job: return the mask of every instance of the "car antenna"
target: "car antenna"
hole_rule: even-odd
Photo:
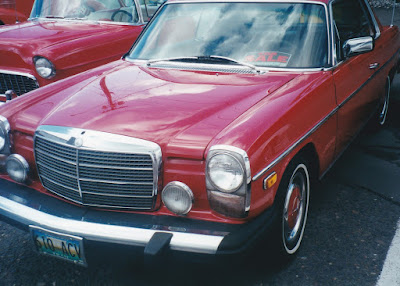
[[[393,7],[392,16],[391,23],[390,27],[393,27],[394,23],[394,19],[396,4],[396,0],[393,0]]]

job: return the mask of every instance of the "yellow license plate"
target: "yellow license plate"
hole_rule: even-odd
[[[39,227],[34,226],[30,226],[30,231],[36,248],[38,252],[44,254],[64,259],[74,263],[86,266],[86,261],[84,253],[83,243],[83,239],[80,237],[69,235],[64,234],[47,230]]]

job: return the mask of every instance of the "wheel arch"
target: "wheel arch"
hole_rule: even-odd
[[[289,165],[290,163],[300,157],[302,157],[306,159],[310,174],[313,180],[317,179],[319,177],[320,169],[320,159],[317,151],[315,145],[311,142],[310,142],[305,145],[298,151],[296,153],[293,157],[291,157],[287,164],[285,170]]]

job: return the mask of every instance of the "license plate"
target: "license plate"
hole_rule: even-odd
[[[86,266],[86,260],[84,255],[83,242],[83,238],[79,237],[46,230],[42,228],[34,226],[30,226],[30,231],[37,251],[40,253],[64,259],[72,262],[78,264]]]

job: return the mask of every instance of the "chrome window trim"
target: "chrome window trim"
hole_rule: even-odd
[[[360,0],[364,2],[368,10],[368,12],[371,18],[373,23],[372,24],[374,25],[376,34],[374,40],[375,38],[375,40],[379,38],[381,34],[379,26],[377,22],[374,14],[367,0]]]
[[[34,147],[37,138],[39,137],[51,142],[67,147],[76,149],[76,161],[73,162],[76,168],[76,179],[68,174],[61,174],[77,180],[78,186],[78,193],[82,199],[81,181],[89,182],[93,180],[85,179],[80,179],[79,172],[79,151],[91,151],[102,152],[149,155],[152,159],[153,171],[153,184],[152,197],[156,198],[158,193],[159,179],[161,174],[162,158],[162,154],[161,147],[157,144],[153,142],[145,140],[122,135],[103,132],[99,131],[68,127],[45,125],[41,125],[37,129],[34,135]],[[54,191],[49,191],[69,200],[77,203],[81,205],[105,207],[104,205],[90,204],[85,204],[70,197],[67,197]],[[105,206],[108,208],[131,209],[133,207],[110,206]],[[94,180],[95,182],[114,183],[112,180]],[[76,140],[82,139],[82,146],[76,146]],[[38,164],[36,158],[36,150],[34,153],[36,169],[38,170]],[[44,186],[41,176],[39,176],[40,183]],[[99,141],[98,138],[104,138],[104,141]],[[120,181],[119,185],[124,185]],[[154,208],[154,200],[152,209]],[[67,186],[62,186],[69,189]],[[56,173],[61,173],[56,171]]]
[[[399,48],[390,59],[370,76],[366,82],[365,82],[356,90],[327,115],[298,140],[283,152],[268,165],[256,174],[252,179],[252,181],[256,181],[268,172],[273,167],[289,154],[310,136],[331,117],[350,100],[366,85],[384,68],[393,60],[400,51]]]
[[[168,2],[168,1],[161,5],[150,21],[137,39],[124,59],[130,62],[140,62],[147,63],[147,60],[137,59],[130,59],[129,55],[136,46],[139,41],[146,31],[150,24],[156,16],[162,10],[161,8],[162,6],[178,4],[187,3],[246,3],[277,3],[312,4],[321,5],[325,8],[325,13],[327,29],[328,63],[327,62],[328,67],[306,68],[290,68],[262,67],[256,66],[262,71],[297,71],[301,72],[310,71],[319,71],[324,70],[333,66],[332,57],[332,47],[330,43],[332,43],[331,34],[331,28],[329,16],[329,11],[328,6],[324,3],[316,1],[310,0],[285,0],[281,1],[271,0],[256,0],[252,1],[234,0],[229,0],[221,1],[217,0],[209,1],[178,0],[177,0],[172,2]]]

